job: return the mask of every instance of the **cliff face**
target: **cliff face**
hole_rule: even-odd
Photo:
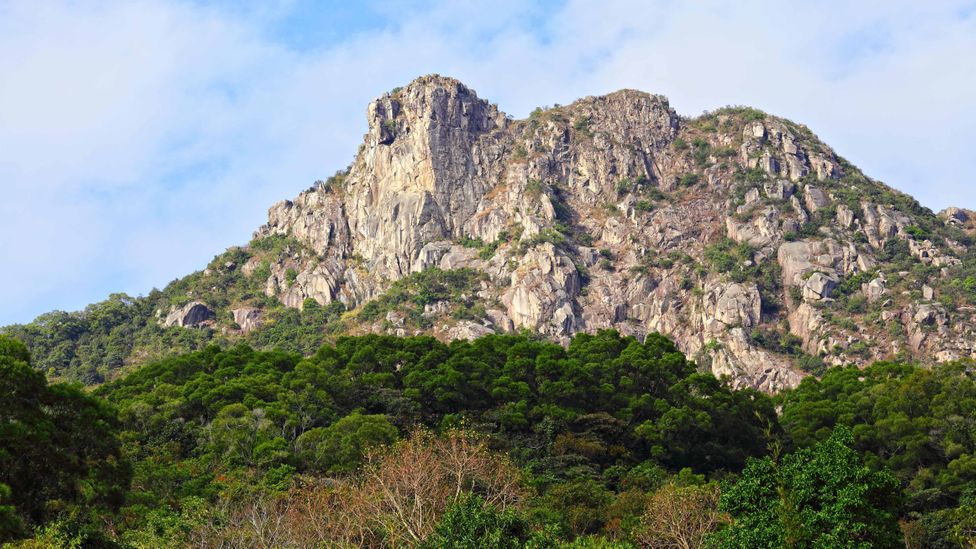
[[[939,299],[968,246],[961,237],[967,213],[953,210],[940,220],[903,195],[861,175],[802,126],[749,109],[726,109],[695,119],[679,118],[663,97],[627,90],[535,112],[527,120],[513,120],[456,80],[428,75],[381,97],[368,106],[369,130],[349,170],[269,209],[269,222],[255,233],[256,240],[281,234],[298,240],[306,250],[272,256],[264,291],[290,307],[301,307],[309,297],[324,305],[338,300],[353,310],[384,294],[394,282],[432,268],[484,273],[466,299],[477,303],[464,318],[448,314],[447,304],[425,303],[423,325],[415,326],[393,311],[377,321],[360,318],[353,330],[400,333],[429,332],[444,338],[526,329],[563,341],[576,332],[610,328],[639,336],[656,331],[674,338],[682,350],[716,373],[768,391],[795,385],[819,358],[829,363],[863,362],[895,355],[939,359],[976,355],[972,309]]]

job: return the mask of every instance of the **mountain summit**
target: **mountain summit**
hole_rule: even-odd
[[[443,339],[470,338],[493,332],[526,330],[566,343],[573,333],[611,328],[640,338],[653,331],[668,335],[703,368],[766,391],[795,386],[803,376],[832,364],[863,363],[896,356],[927,361],[976,356],[976,269],[969,211],[954,209],[937,216],[909,197],[867,177],[835,153],[804,126],[748,108],[729,107],[691,119],[678,116],[662,96],[627,90],[533,111],[526,120],[514,120],[455,79],[431,75],[385,94],[368,105],[369,129],[350,168],[275,206],[249,246],[229,250],[204,270],[149,296],[155,316],[148,324],[209,329],[213,337],[244,337],[269,344],[292,310],[328,310],[311,332],[321,339],[343,333],[431,334]]]

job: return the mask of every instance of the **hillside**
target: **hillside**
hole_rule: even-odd
[[[837,367],[773,398],[752,389],[736,389],[697,368],[668,339],[654,333],[641,342],[610,330],[574,336],[567,347],[526,335],[492,335],[445,344],[429,336],[401,337],[378,335],[340,338],[305,359],[296,353],[217,347],[152,361],[131,374],[89,392],[68,384],[48,384],[21,343],[0,335],[0,497],[0,544],[14,548],[89,547],[146,549],[164,547],[290,548],[319,547],[487,547],[555,549],[632,549],[654,547],[971,547],[976,538],[976,382],[973,361],[957,361],[926,369],[907,364],[877,363],[865,368]]]
[[[732,378],[735,385],[771,391],[796,386],[807,373],[821,374],[826,366],[893,358],[929,362],[976,356],[976,250],[969,235],[974,221],[966,211],[954,209],[937,216],[910,198],[862,174],[803,126],[750,108],[725,108],[692,119],[678,116],[663,97],[630,90],[579,100],[570,105],[536,109],[525,121],[510,118],[455,79],[427,75],[377,98],[367,109],[369,129],[350,167],[275,206],[249,246],[230,248],[204,269],[140,298],[116,296],[81,313],[49,313],[32,323],[3,329],[28,343],[36,366],[52,375],[99,383],[126,367],[172,351],[196,350],[210,340],[229,343],[242,339],[259,348],[283,348],[307,354],[339,334],[430,334],[444,340],[526,330],[565,344],[575,334],[609,328],[640,338],[660,331],[701,367]]]

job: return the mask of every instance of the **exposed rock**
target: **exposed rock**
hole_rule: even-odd
[[[829,205],[830,202],[826,194],[821,188],[810,185],[806,185],[803,193],[805,205],[810,212],[815,212]]]
[[[886,283],[885,279],[879,276],[873,279],[869,282],[863,285],[862,290],[865,296],[870,303],[874,303],[878,301],[887,294],[887,290],[885,284]]]
[[[777,257],[781,269],[784,285],[792,285],[799,286],[803,284],[809,274],[816,271],[836,280],[840,276],[846,275],[862,269],[859,263],[859,255],[855,247],[851,244],[842,245],[831,238],[821,241],[811,241],[807,240],[783,243],[778,250]]]
[[[864,232],[871,246],[876,249],[882,249],[887,240],[902,232],[910,223],[910,219],[905,215],[891,208],[866,202],[861,202],[864,225]]]
[[[783,179],[779,179],[777,180],[769,181],[764,184],[764,190],[768,198],[775,200],[785,200],[792,196],[795,191],[795,185],[793,182]]]
[[[961,208],[953,207],[949,207],[939,212],[939,217],[943,219],[947,224],[958,225],[965,225],[973,216],[973,212]]]
[[[788,329],[803,340],[805,351],[835,363],[868,362],[903,350],[925,360],[938,356],[973,356],[975,312],[924,309],[905,288],[905,273],[889,280],[880,273],[859,289],[887,326],[865,325],[858,335],[825,319],[839,283],[859,273],[902,270],[888,267],[886,244],[906,242],[913,256],[950,276],[968,247],[961,242],[915,238],[918,213],[884,200],[891,190],[863,176],[847,180],[839,158],[804,127],[767,115],[756,121],[725,112],[703,132],[702,121],[678,117],[664,97],[626,90],[535,113],[529,120],[513,120],[456,80],[428,75],[373,101],[367,109],[368,130],[349,171],[274,206],[257,236],[285,235],[297,241],[271,260],[265,292],[291,307],[302,307],[309,297],[324,305],[337,300],[354,309],[388,290],[397,280],[428,269],[473,269],[485,274],[479,285],[463,298],[478,301],[486,318],[476,321],[451,319],[452,304],[443,300],[424,306],[425,331],[442,338],[475,337],[481,334],[528,329],[564,343],[573,333],[611,328],[640,338],[656,331],[673,338],[682,351],[707,361],[714,373],[731,375],[734,384],[772,391],[796,385],[802,377],[789,357],[757,347],[750,336],[753,329]],[[392,311],[385,320],[355,329],[403,334],[421,332],[402,311]],[[705,251],[726,237],[743,246],[749,255],[730,268]],[[870,356],[845,354],[854,337],[871,338]],[[971,223],[970,214],[949,209],[941,214],[949,224]],[[939,293],[936,280],[915,286],[929,302]],[[250,278],[262,263],[250,259],[238,268]],[[754,268],[765,280],[742,278]],[[768,282],[779,270],[783,288]],[[822,215],[824,209],[836,208],[834,220]],[[905,333],[889,327],[901,323]]]
[[[744,242],[761,247],[771,244],[776,237],[780,235],[777,221],[779,217],[778,210],[769,206],[746,222],[740,222],[732,217],[726,218],[726,225],[728,236],[737,242]]]
[[[248,333],[261,327],[264,323],[263,312],[260,308],[243,307],[232,310],[234,321],[240,328],[242,333]]]
[[[839,281],[837,280],[836,275],[821,273],[823,272],[814,272],[806,281],[803,287],[803,298],[809,300],[821,300],[831,297],[833,291],[837,286]]]
[[[182,327],[199,327],[205,325],[214,318],[215,314],[206,304],[198,301],[193,301],[179,308],[174,308],[166,317],[163,321],[163,325],[167,327],[177,326]]]
[[[704,310],[703,324],[708,332],[714,335],[723,332],[729,327],[735,326],[746,327],[752,327],[759,323],[761,315],[761,301],[758,289],[755,284],[717,283],[706,287],[706,292],[703,298]]]
[[[788,362],[782,358],[752,345],[744,328],[732,328],[722,345],[711,354],[711,371],[719,376],[728,376],[732,378],[734,387],[751,386],[767,392],[775,392],[784,388],[797,386],[805,375],[790,368]]]
[[[451,339],[461,339],[472,340],[495,332],[491,328],[472,321],[462,320],[448,330],[448,337]]]
[[[576,323],[572,305],[572,301],[579,291],[579,276],[571,260],[551,244],[546,243],[528,251],[522,259],[521,264],[511,275],[511,288],[501,298],[508,308],[507,314],[517,327],[523,327],[537,330],[554,335],[564,335],[573,333]]]
[[[515,330],[514,322],[504,312],[497,309],[488,309],[486,313],[489,319],[496,330],[503,332],[511,332]]]
[[[245,277],[249,277],[253,275],[255,271],[259,268],[262,262],[259,257],[250,257],[241,268],[242,275],[243,273]]]
[[[851,228],[855,220],[855,215],[853,211],[844,204],[838,204],[836,210],[836,217],[839,224],[845,228]]]
[[[948,335],[948,315],[944,306],[938,303],[928,303],[915,305],[905,310],[902,317],[903,324],[907,327],[909,344],[914,351],[918,352],[927,348],[932,339]]]

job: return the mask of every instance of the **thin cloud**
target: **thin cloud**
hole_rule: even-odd
[[[284,2],[235,13],[229,4],[207,5],[165,1],[83,4],[72,2],[11,2],[0,7],[0,173],[5,199],[0,203],[1,323],[24,321],[48,309],[81,307],[114,291],[140,293],[196,269],[228,245],[245,242],[272,202],[288,197],[350,162],[365,128],[364,107],[374,97],[421,74],[437,72],[458,77],[515,116],[524,116],[534,107],[627,87],[668,95],[680,113],[690,115],[731,103],[750,104],[807,124],[840,153],[875,177],[914,194],[934,210],[949,205],[975,206],[966,190],[976,162],[967,147],[976,137],[976,76],[967,66],[976,53],[976,22],[971,2],[710,2],[626,1],[545,3],[503,2],[489,10],[474,2],[375,3],[364,27],[323,33],[329,41],[316,44],[308,26],[294,43],[281,39],[298,3]]]

